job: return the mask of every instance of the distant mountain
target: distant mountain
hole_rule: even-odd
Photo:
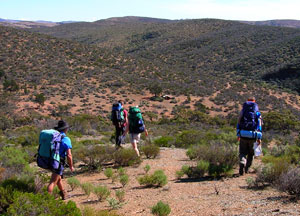
[[[12,27],[17,28],[35,28],[48,27],[52,27],[57,26],[63,24],[74,23],[78,21],[66,21],[56,22],[39,20],[37,21],[31,21],[17,20],[1,19],[0,17],[0,25]]]
[[[0,25],[5,26],[7,26],[17,28],[34,28],[47,27],[51,27],[59,25],[59,23],[48,21],[32,21],[14,20],[4,19],[0,19]]]
[[[269,20],[267,21],[243,21],[241,22],[253,25],[265,25],[270,26],[287,27],[296,28],[300,28],[300,20]]]

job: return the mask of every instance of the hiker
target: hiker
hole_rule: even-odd
[[[111,117],[112,122],[115,127],[116,132],[115,133],[115,138],[116,148],[120,148],[122,143],[124,142],[124,138],[125,138],[123,135],[125,131],[125,129],[128,123],[128,114],[127,110],[123,108],[123,103],[125,103],[121,100],[117,103],[113,104],[112,110]]]
[[[67,194],[63,187],[62,181],[65,162],[65,157],[67,157],[67,161],[70,169],[73,173],[74,170],[72,156],[71,152],[72,146],[70,138],[65,135],[68,131],[69,127],[68,123],[62,120],[60,120],[57,127],[54,127],[55,130],[59,131],[62,136],[62,139],[60,145],[59,151],[60,159],[60,163],[58,169],[52,169],[52,175],[47,190],[48,188],[48,193],[52,194],[53,188],[54,190],[55,185],[57,185],[60,191],[59,193],[63,200],[67,199]]]
[[[262,118],[257,105],[255,101],[255,97],[250,97],[243,105],[242,111],[240,113],[237,126],[237,135],[240,142],[239,147],[239,175],[243,175],[245,171],[247,174],[252,163],[254,155],[254,143],[257,143],[257,145],[261,145],[262,133]]]
[[[129,110],[129,123],[126,128],[125,133],[122,135],[125,136],[129,130],[130,137],[130,141],[132,145],[132,146],[136,153],[139,158],[140,156],[140,154],[137,145],[139,143],[141,134],[143,132],[145,132],[145,135],[148,136],[148,132],[145,126],[140,109],[139,110],[138,106],[131,106]]]

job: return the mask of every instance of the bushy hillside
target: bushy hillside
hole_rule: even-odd
[[[125,18],[101,20],[93,23],[73,23],[51,28],[35,29],[38,31],[59,37],[72,39],[90,44],[95,44],[99,47],[107,47],[115,52],[130,56],[138,61],[140,66],[147,76],[165,80],[182,80],[187,83],[208,78],[205,82],[207,82],[217,75],[219,80],[223,78],[226,72],[227,82],[248,79],[262,80],[275,82],[278,86],[283,86],[297,91],[292,85],[282,84],[280,79],[272,79],[272,74],[282,71],[286,68],[292,67],[298,69],[299,53],[300,30],[285,28],[247,25],[238,22],[206,19],[200,20],[163,21],[152,19],[147,20],[135,17],[125,17]],[[218,82],[222,86],[215,86],[217,90],[226,83]],[[195,89],[197,85],[190,88]]]
[[[297,96],[281,94],[279,87],[298,91],[300,42],[300,30],[288,28],[253,26],[232,21],[214,20],[209,19],[172,21],[147,18],[128,17],[103,20],[92,23],[77,23],[65,24],[51,28],[41,28],[35,30],[66,39],[56,39],[52,37],[34,33],[5,28],[1,30],[4,37],[2,49],[2,70],[9,76],[19,77],[28,83],[39,81],[48,84],[47,88],[42,87],[43,93],[48,95],[61,88],[62,98],[66,100],[78,96],[87,103],[86,97],[90,95],[100,98],[105,88],[111,88],[115,95],[125,95],[129,92],[134,93],[142,93],[148,89],[162,89],[163,93],[176,95],[195,96],[204,104],[214,104],[209,107],[218,112],[231,112],[236,113],[241,103],[251,94],[256,96],[262,110],[267,111],[271,109],[288,109],[298,113],[298,100]],[[60,87],[55,86],[63,77],[69,79]]]

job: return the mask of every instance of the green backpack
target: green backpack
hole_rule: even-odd
[[[145,131],[145,128],[144,123],[140,109],[137,107],[130,107],[129,112],[129,132],[132,133],[141,133]]]

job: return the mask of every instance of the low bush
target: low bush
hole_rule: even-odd
[[[118,170],[118,174],[121,176],[125,174],[126,174],[126,169],[125,169],[122,167],[121,166]]]
[[[93,191],[94,193],[97,197],[100,202],[104,201],[110,194],[110,193],[109,189],[105,186],[96,186],[95,188],[94,186],[94,191]]]
[[[161,187],[167,184],[168,180],[167,181],[167,176],[165,174],[163,170],[157,170],[151,175],[149,175],[147,174],[142,177],[138,178],[138,181],[140,185],[145,185],[147,187]]]
[[[283,173],[287,172],[290,166],[290,160],[286,157],[281,157],[265,156],[263,159],[264,165],[260,167],[257,171],[257,176],[255,180],[255,181],[257,185],[276,184],[282,173]]]
[[[120,201],[115,199],[116,198],[107,198],[107,202],[109,203],[110,208],[114,210],[117,209],[121,208],[121,207],[125,204],[121,202]]]
[[[300,168],[298,167],[293,167],[295,168],[290,168],[287,172],[283,173],[282,173],[276,186],[278,189],[291,195],[295,195],[300,196]]]
[[[81,215],[80,210],[76,206],[76,205],[73,201],[69,201],[66,203],[61,200],[55,200],[55,198],[47,193],[43,194],[23,193],[16,196],[14,201],[7,210],[7,215],[54,215],[61,216],[70,215],[79,216]]]
[[[89,197],[91,193],[94,189],[94,188],[93,184],[92,184],[88,182],[81,184],[81,188],[88,197]]]
[[[160,147],[171,147],[174,141],[174,138],[170,136],[163,136],[154,140],[154,144]]]
[[[170,214],[171,210],[171,209],[168,204],[164,203],[161,201],[159,201],[156,205],[151,208],[151,213],[158,216],[166,216]]]
[[[103,165],[103,164],[112,160],[112,154],[114,153],[115,149],[111,146],[84,146],[74,152],[74,158],[76,158],[84,163],[85,163],[88,168],[93,170],[97,169]]]
[[[139,158],[136,153],[133,149],[129,149],[123,148],[125,149],[120,149],[115,152],[113,156],[116,164],[122,166],[131,166],[136,164],[140,164],[141,162],[140,158]]]
[[[141,151],[145,154],[146,158],[153,158],[153,159],[157,157],[160,151],[159,147],[155,145],[151,144],[149,145],[142,146]]]
[[[238,163],[238,151],[237,146],[227,143],[213,142],[209,145],[198,145],[194,153],[193,158],[200,160],[209,162],[209,170],[208,168],[209,175],[214,175],[212,176],[218,177],[223,174],[227,175],[231,173],[233,169]]]
[[[189,168],[185,174],[190,178],[200,178],[204,176],[208,171],[210,166],[209,162],[202,160],[200,160],[197,164],[197,166],[193,167],[194,166],[190,167]]]
[[[145,164],[144,170],[146,174],[149,172],[151,168],[149,164],[147,164],[146,166]]]
[[[299,164],[300,158],[300,147],[295,145],[291,145],[287,147],[285,151],[285,155],[289,158],[291,163],[294,164]]]
[[[122,175],[120,177],[120,182],[124,188],[128,183],[129,181],[129,176],[126,174]]]
[[[80,187],[81,186],[80,182],[77,178],[73,177],[70,178],[69,179],[68,177],[67,182],[71,188],[72,191],[75,189]]]
[[[85,206],[81,211],[81,215],[84,216],[119,216],[115,211],[101,210],[96,210],[88,206]]]
[[[33,173],[33,169],[29,167],[29,159],[27,153],[21,149],[13,147],[4,147],[0,153],[0,167],[5,168],[5,169],[2,174],[2,178],[4,179],[12,177],[18,177],[24,175],[31,174]]]
[[[104,175],[108,178],[113,178],[111,177],[115,174],[114,173],[112,168],[108,168],[104,170]]]
[[[116,190],[115,194],[119,202],[124,202],[125,200],[125,191],[123,190]]]

